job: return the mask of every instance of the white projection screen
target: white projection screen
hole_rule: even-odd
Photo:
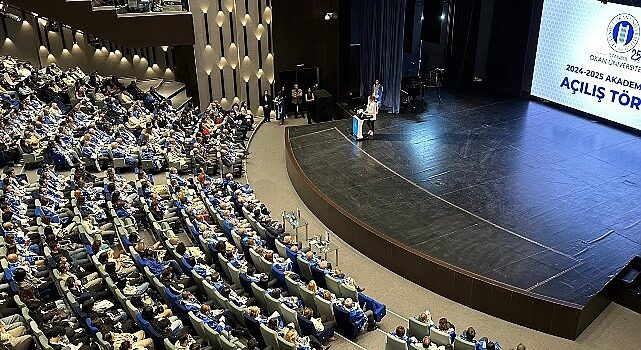
[[[611,3],[604,4],[597,0],[545,0],[539,37],[531,93],[534,96],[625,125],[641,131],[641,26],[641,8]]]

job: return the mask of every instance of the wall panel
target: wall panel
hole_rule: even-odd
[[[273,61],[267,58],[270,52],[269,35],[271,12],[267,0],[189,0],[196,31],[194,49],[200,94],[201,108],[206,108],[210,101],[209,90],[211,88],[213,99],[220,100],[223,106],[228,107],[246,100],[254,114],[262,116],[262,110],[259,106],[259,95],[263,89],[270,89],[274,81],[273,74]],[[209,32],[209,46],[207,43],[206,32]],[[211,79],[206,78],[209,71]]]

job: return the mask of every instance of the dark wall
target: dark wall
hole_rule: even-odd
[[[532,81],[538,43],[538,39],[542,17],[543,5],[544,0],[535,0],[533,6],[528,44],[522,82],[522,91],[529,94],[531,90]]]
[[[476,65],[476,58],[478,37],[481,8],[481,2],[474,0],[453,0],[449,13],[450,22],[448,31],[451,33],[451,38],[447,43],[446,66],[446,83],[450,86],[456,89],[469,87],[473,82]]]
[[[488,55],[487,74],[486,82],[487,86],[503,92],[515,95],[521,94],[524,81],[524,74],[526,70],[526,61],[530,38],[532,20],[536,20],[536,16],[533,16],[533,6],[536,0],[522,0],[518,1],[508,0],[495,0],[490,43]]]
[[[279,72],[297,69],[298,64],[303,64],[307,67],[320,67],[320,86],[341,99],[349,94],[349,73],[350,29],[350,0],[272,0],[273,10],[273,37],[275,61],[275,75],[278,80]],[[324,17],[327,12],[337,13],[339,18],[326,21]]]

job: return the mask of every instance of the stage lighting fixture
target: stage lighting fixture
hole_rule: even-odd
[[[336,13],[333,13],[329,12],[327,13],[326,13],[325,17],[324,17],[326,21],[328,21],[332,19],[336,19],[338,17]]]
[[[440,17],[441,20],[444,20],[445,18],[445,14],[442,14]]]

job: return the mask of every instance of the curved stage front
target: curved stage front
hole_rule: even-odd
[[[575,339],[609,303],[600,293],[612,278],[640,251],[641,234],[635,226],[641,210],[634,203],[641,200],[639,191],[631,192],[630,184],[641,182],[637,167],[641,162],[641,140],[636,136],[528,100],[489,101],[477,100],[461,109],[460,104],[438,105],[428,114],[379,117],[375,139],[357,143],[349,134],[350,120],[286,128],[287,169],[291,180],[301,198],[320,220],[350,245],[392,271],[447,298],[506,320],[564,338]]]

